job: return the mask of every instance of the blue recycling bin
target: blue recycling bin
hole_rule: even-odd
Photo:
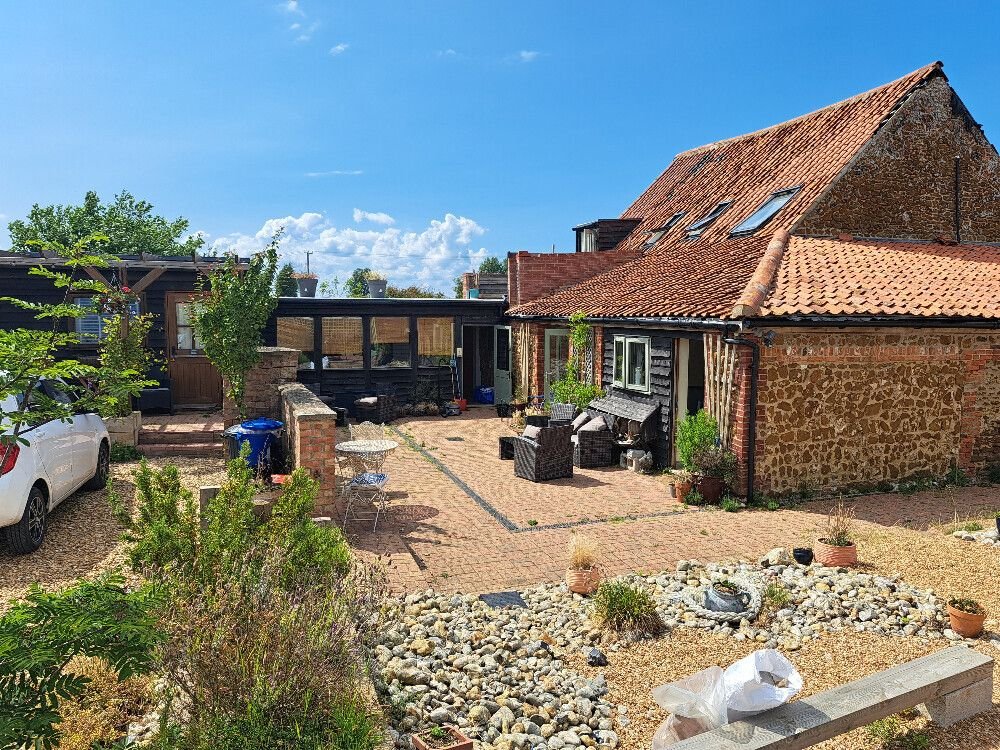
[[[475,393],[476,401],[482,404],[494,404],[494,388],[482,386],[476,389]]]
[[[252,469],[267,474],[271,473],[271,462],[270,449],[273,442],[283,428],[283,422],[267,418],[258,418],[243,422],[226,430],[225,434],[231,441],[230,453],[234,450],[237,456],[244,442],[249,445],[249,453],[247,460]]]

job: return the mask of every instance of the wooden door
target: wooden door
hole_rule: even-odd
[[[220,406],[222,401],[222,383],[220,374],[204,354],[193,326],[190,293],[168,293],[166,303],[167,354],[168,372],[171,382],[172,399],[175,406]]]
[[[512,395],[511,360],[511,330],[509,326],[495,326],[494,347],[494,394],[496,403],[507,403],[511,401]]]

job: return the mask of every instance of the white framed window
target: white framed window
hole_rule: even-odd
[[[585,229],[581,231],[580,242],[580,252],[588,253],[589,252],[597,252],[597,232],[593,229]]]
[[[613,385],[620,388],[647,393],[650,393],[650,338],[646,337],[615,336],[613,342]]]
[[[110,321],[110,316],[104,316],[98,310],[94,299],[87,297],[78,297],[72,300],[76,305],[89,311],[86,315],[75,318],[75,331],[79,336],[80,343],[87,344],[103,341],[109,334],[108,326]],[[134,300],[129,304],[128,313],[130,318],[138,316],[140,312],[140,306],[138,300]]]

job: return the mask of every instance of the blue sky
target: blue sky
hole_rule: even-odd
[[[183,215],[217,247],[253,248],[277,225],[287,226],[286,255],[301,266],[309,248],[315,265],[328,278],[364,264],[385,270],[392,283],[420,283],[445,290],[481,256],[516,250],[572,250],[572,225],[620,213],[681,150],[781,121],[877,86],[939,58],[960,96],[994,141],[1000,138],[1000,59],[995,53],[1000,11],[989,3],[633,2],[322,2],[318,0],[196,3],[0,2],[0,222],[23,216],[33,203],[79,202],[89,188],[108,198],[125,187],[169,216]]]

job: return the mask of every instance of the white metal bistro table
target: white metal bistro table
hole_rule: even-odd
[[[362,501],[374,509],[374,518],[373,531],[377,526],[378,518],[386,509],[388,497],[384,489],[389,477],[381,470],[386,456],[400,446],[396,441],[384,439],[352,440],[336,445],[336,451],[346,463],[346,476],[342,474],[342,491],[346,504],[344,516],[345,527],[355,506]],[[355,513],[355,518],[363,518]]]
[[[336,451],[361,458],[373,454],[389,454],[400,446],[396,441],[385,439],[377,439],[375,440],[352,440],[343,442],[336,445]]]

